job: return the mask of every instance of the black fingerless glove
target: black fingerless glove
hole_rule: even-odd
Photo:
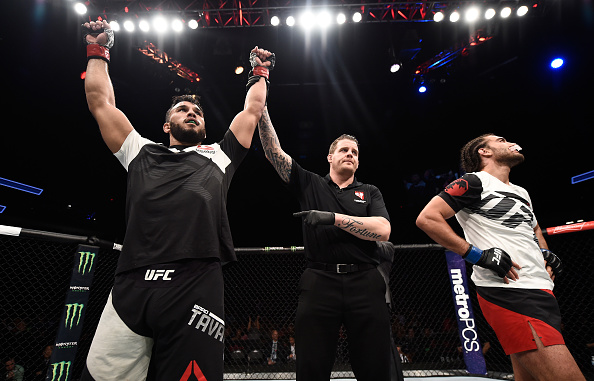
[[[332,212],[312,210],[304,211],[292,214],[295,217],[304,217],[303,219],[304,223],[312,226],[325,225],[334,225],[335,221],[335,214]]]
[[[469,248],[463,257],[467,261],[480,267],[489,269],[496,273],[500,277],[504,278],[511,268],[512,266],[512,261],[510,256],[503,250],[499,248],[491,248],[483,251],[470,244]]]
[[[561,272],[562,274],[563,268],[562,263],[558,256],[546,249],[541,249],[542,254],[546,263],[545,267],[546,266],[550,266],[552,268],[554,276],[558,276]]]

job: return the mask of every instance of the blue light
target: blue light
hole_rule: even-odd
[[[6,208],[6,206],[0,205],[0,213],[3,213]]]
[[[37,195],[40,195],[43,191],[43,189],[24,184],[14,181],[3,178],[0,177],[0,185],[30,193]]]
[[[561,58],[556,58],[552,60],[550,64],[551,68],[556,69],[558,69],[563,66],[564,62],[565,61]]]
[[[574,184],[587,180],[594,178],[594,170],[572,177],[571,179],[571,183]]]
[[[418,88],[418,92],[423,93],[425,93],[427,90],[426,86],[422,85]]]

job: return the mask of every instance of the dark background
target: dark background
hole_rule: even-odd
[[[247,76],[234,76],[233,69],[255,44],[277,53],[277,67],[271,74],[269,110],[284,150],[307,169],[325,176],[328,170],[326,155],[329,144],[342,133],[354,134],[362,145],[357,179],[380,187],[392,219],[392,243],[415,243],[429,240],[413,225],[419,206],[414,204],[404,184],[414,174],[433,169],[436,174],[458,172],[459,149],[467,140],[491,131],[523,146],[526,162],[512,171],[511,181],[528,189],[541,227],[561,225],[569,221],[594,219],[592,198],[594,179],[571,186],[571,177],[594,169],[591,152],[594,109],[592,91],[594,77],[591,72],[594,13],[591,1],[547,1],[539,11],[520,19],[514,17],[490,25],[493,38],[427,76],[429,91],[420,95],[413,80],[413,69],[438,54],[468,41],[471,27],[463,23],[376,23],[348,24],[306,34],[301,28],[265,27],[187,30],[179,36],[118,32],[110,69],[118,105],[142,135],[157,142],[169,142],[161,127],[172,96],[187,89],[199,93],[205,110],[209,143],[220,140],[235,114],[242,109]],[[0,224],[75,234],[90,234],[119,242],[123,240],[126,173],[101,140],[97,125],[87,109],[81,75],[87,62],[78,26],[85,19],[72,13],[70,2],[37,0],[5,3],[0,16],[1,83],[3,124],[0,140],[1,164],[0,176],[44,189],[40,197],[0,186],[0,204],[7,208],[0,216]],[[301,245],[300,221],[290,216],[299,207],[264,157],[256,134],[250,153],[238,171],[229,193],[228,208],[236,247]],[[146,39],[201,76],[197,86],[175,76],[136,50]],[[405,63],[404,69],[394,75],[388,71],[391,48]],[[549,70],[549,61],[557,55],[565,57],[565,65],[558,71]]]

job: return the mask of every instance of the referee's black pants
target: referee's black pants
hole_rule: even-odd
[[[376,268],[344,274],[339,274],[322,270],[307,268],[302,275],[300,281],[300,292],[296,320],[296,359],[297,381],[328,381],[334,364],[340,327],[344,323],[346,330],[350,360],[355,377],[359,381],[390,381],[390,320],[385,298],[385,281]]]

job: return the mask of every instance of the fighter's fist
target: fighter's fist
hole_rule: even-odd
[[[254,68],[257,66],[267,67],[270,71],[274,68],[275,62],[275,54],[267,50],[259,48],[255,46],[250,53],[250,65]]]
[[[88,44],[97,44],[106,48],[109,49],[113,47],[114,41],[114,33],[112,29],[108,22],[104,20],[96,20],[98,21],[93,21],[82,24],[83,33],[83,37],[84,41]]]

